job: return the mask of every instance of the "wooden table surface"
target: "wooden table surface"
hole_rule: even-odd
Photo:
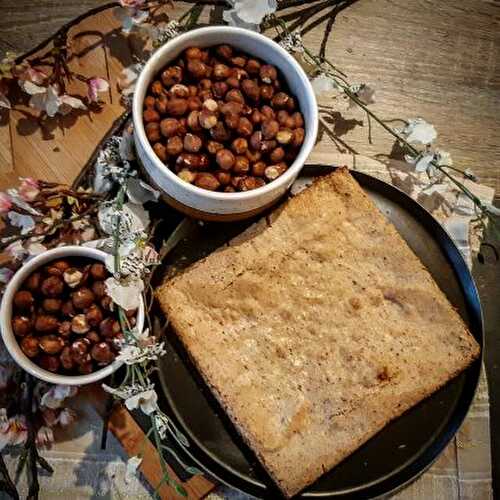
[[[470,167],[478,176],[480,181],[496,189],[496,205],[500,205],[500,23],[500,1],[493,0],[358,0],[336,18],[328,56],[355,81],[368,83],[376,89],[376,101],[373,110],[385,118],[423,116],[438,129],[438,146],[450,152],[457,166]],[[0,54],[7,50],[23,53],[55,31],[64,23],[91,8],[107,2],[100,0],[1,0],[2,14],[0,18]],[[500,496],[500,290],[500,265],[476,263],[474,267],[474,274],[483,302],[486,326],[486,363],[490,386],[494,482],[496,493]],[[366,142],[366,127],[357,127],[357,122],[367,119],[361,113],[347,120],[338,120],[334,130],[338,136],[348,138],[349,149],[368,156],[391,148],[391,137],[374,126],[372,146]]]

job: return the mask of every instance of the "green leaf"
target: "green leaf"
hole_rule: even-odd
[[[185,470],[189,473],[193,475],[200,475],[204,473],[199,469],[197,467],[191,466],[187,466]]]
[[[175,491],[181,495],[185,497],[187,497],[187,491],[179,484],[175,484]]]

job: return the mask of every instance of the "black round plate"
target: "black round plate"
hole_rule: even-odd
[[[298,495],[299,498],[370,498],[392,492],[404,486],[429,467],[453,437],[465,417],[474,395],[480,373],[481,360],[477,360],[456,379],[391,423],[350,456]],[[202,381],[173,335],[168,335],[167,354],[159,362],[161,384],[164,392],[163,409],[173,419],[191,443],[187,453],[195,463],[210,475],[228,485],[260,498],[276,498],[278,494],[272,482],[248,448],[243,443],[235,430]],[[483,326],[480,302],[474,282],[461,254],[441,226],[426,210],[400,190],[371,176],[353,171],[354,177],[396,228],[429,270],[440,287],[460,313],[478,342],[483,344]],[[194,225],[185,241],[170,256],[167,266],[174,264],[177,270],[205,255],[247,227],[249,223],[238,223]],[[312,176],[323,174],[328,167],[308,166],[302,174]]]

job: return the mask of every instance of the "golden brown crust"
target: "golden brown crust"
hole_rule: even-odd
[[[315,182],[313,186],[289,201],[270,226],[261,222],[226,248],[219,250],[164,285],[157,295],[175,330],[204,379],[241,434],[286,496],[292,496],[337,464],[392,420],[442,386],[478,357],[480,349],[460,318],[419,260],[344,168]]]

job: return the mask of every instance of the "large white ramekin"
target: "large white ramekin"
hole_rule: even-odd
[[[195,29],[175,38],[157,50],[145,66],[138,79],[134,93],[133,108],[134,135],[138,158],[150,179],[163,193],[166,200],[176,208],[191,216],[211,220],[233,220],[246,218],[259,212],[271,205],[287,191],[297,177],[316,141],[318,126],[318,112],[314,92],[307,76],[296,60],[279,45],[267,37],[251,31],[239,28],[218,26]],[[291,92],[297,99],[305,121],[305,139],[298,156],[286,172],[276,180],[256,190],[236,193],[213,192],[199,188],[182,180],[159,160],[146,137],[142,117],[144,99],[149,85],[159,71],[189,46],[207,47],[223,43],[229,44],[278,67],[287,82]]]
[[[30,360],[22,351],[12,329],[12,306],[14,294],[18,291],[25,280],[38,268],[54,260],[71,257],[84,257],[104,262],[107,254],[97,249],[77,246],[65,246],[45,251],[35,257],[22,266],[15,274],[7,286],[2,300],[0,312],[0,324],[2,339],[12,358],[25,370],[35,377],[50,383],[68,385],[83,385],[98,381],[106,377],[118,369],[122,364],[116,361],[105,367],[90,374],[73,376],[56,374],[43,369]],[[142,298],[137,317],[137,326],[140,332],[144,325],[144,308]]]

